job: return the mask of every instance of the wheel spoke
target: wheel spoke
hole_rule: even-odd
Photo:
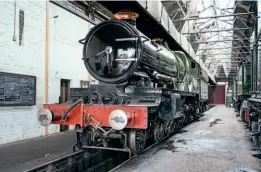
[[[129,146],[131,149],[135,154],[139,154],[144,148],[146,143],[146,130],[140,130],[132,129],[131,131],[130,129],[129,138]]]

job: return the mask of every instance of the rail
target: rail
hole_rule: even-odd
[[[119,152],[115,152],[104,150],[97,150],[93,151],[81,151],[69,154],[62,157],[38,166],[25,171],[26,172],[50,172],[54,171],[65,172],[69,171],[80,172],[94,172],[92,171],[106,172],[115,167],[114,163],[115,164],[120,164],[125,161],[128,160],[128,155],[127,153]]]

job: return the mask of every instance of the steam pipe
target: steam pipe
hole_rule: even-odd
[[[165,75],[159,73],[155,71],[154,70],[153,75],[156,79],[163,79],[167,81],[171,81],[172,79],[172,78]]]
[[[157,73],[159,72],[154,71],[152,75],[157,79],[162,80],[168,81],[172,83],[174,86],[175,84],[175,79],[171,77],[167,76],[163,74]]]

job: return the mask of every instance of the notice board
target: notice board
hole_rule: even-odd
[[[0,72],[0,106],[28,106],[35,105],[36,103],[36,77],[34,76],[22,75],[18,74],[6,73]]]

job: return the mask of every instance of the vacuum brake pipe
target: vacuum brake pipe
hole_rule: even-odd
[[[61,119],[63,120],[67,120],[67,114],[77,105],[81,103],[83,103],[83,99],[79,99],[76,101],[67,109],[66,110],[63,114]]]

